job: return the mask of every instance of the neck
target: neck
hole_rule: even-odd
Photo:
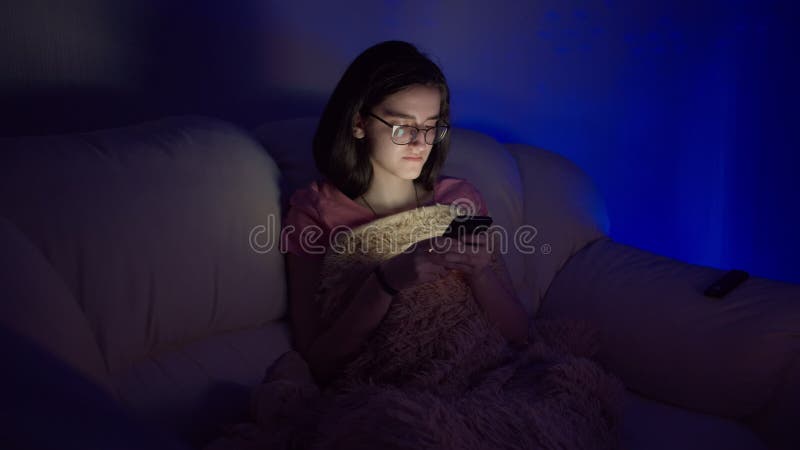
[[[363,195],[372,207],[380,214],[386,212],[409,209],[417,206],[417,197],[414,186],[413,180],[403,179],[395,176],[379,177],[374,174],[372,182],[367,191]]]

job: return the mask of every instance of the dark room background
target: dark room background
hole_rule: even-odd
[[[318,114],[346,65],[363,49],[381,40],[400,39],[415,43],[441,65],[452,87],[453,125],[484,131],[502,142],[522,142],[563,154],[590,174],[607,201],[613,239],[691,263],[748,270],[754,275],[800,283],[800,177],[798,65],[800,34],[793,2],[743,1],[452,1],[345,0],[339,2],[166,0],[5,0],[0,7],[0,92],[3,135],[55,133],[123,125],[167,115],[190,113],[212,115],[250,127],[265,121]]]

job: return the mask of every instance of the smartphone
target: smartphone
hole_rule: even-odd
[[[477,232],[486,231],[493,221],[493,219],[489,216],[456,216],[442,235],[442,237],[449,237],[457,240],[459,236],[471,235]]]

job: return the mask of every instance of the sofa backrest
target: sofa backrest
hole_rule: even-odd
[[[278,169],[261,146],[246,133],[226,122],[198,117],[177,117],[119,129],[57,136],[0,139],[0,215],[20,230],[59,275],[85,317],[111,374],[159,350],[223,331],[248,328],[280,318],[286,310],[283,259],[279,252],[264,248],[277,241],[279,229],[268,221],[279,217]]]
[[[524,224],[535,229],[531,243],[535,251],[525,254],[525,268],[526,276],[533,290],[532,301],[537,312],[554,278],[572,256],[592,242],[609,236],[609,220],[604,200],[592,179],[577,165],[562,155],[549,151],[522,144],[505,144],[506,148],[513,154],[520,171],[524,204],[522,215]]]
[[[254,131],[263,148],[247,133],[226,122],[200,117],[176,117],[129,127],[68,135],[0,139],[0,215],[22,233],[61,279],[82,312],[110,372],[116,372],[161,349],[225,331],[257,326],[282,317],[287,309],[283,256],[276,249],[280,223],[290,194],[319,176],[313,164],[310,145],[318,118],[301,118],[265,124]],[[585,174],[562,156],[527,146],[503,145],[483,133],[455,128],[444,174],[468,179],[481,191],[497,224],[507,229],[510,241],[504,257],[519,295],[530,312],[535,312],[552,278],[574,252],[607,233],[608,223],[602,200]],[[537,227],[536,250],[532,253],[514,244],[515,232],[530,225]],[[541,244],[551,245],[546,255]]]

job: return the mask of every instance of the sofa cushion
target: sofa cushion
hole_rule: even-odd
[[[622,429],[622,450],[702,450],[715,449],[738,450],[767,450],[763,442],[747,427],[736,421],[690,411],[665,404],[644,397],[627,390]]]
[[[0,288],[0,327],[10,330],[38,344],[68,365],[110,392],[114,392],[109,383],[108,372],[93,332],[78,303],[61,278],[35,246],[7,219],[0,217]],[[14,366],[14,361],[5,361],[9,368]]]
[[[607,235],[609,223],[604,201],[594,183],[582,169],[561,155],[523,144],[506,144],[509,150],[516,160],[521,176],[524,205],[522,222],[530,233],[530,242],[525,246],[532,250],[525,251],[525,271],[532,287],[533,310],[537,311],[554,277],[572,255],[588,244]]]
[[[177,117],[119,129],[69,135],[0,139],[0,213],[16,224],[50,262],[84,312],[112,372],[116,372],[164,346],[172,346],[223,331],[256,326],[280,318],[286,309],[283,258],[278,251],[266,251],[279,237],[278,169],[257,142],[238,128],[221,121],[196,117]]]
[[[576,318],[589,321],[598,326],[602,340],[598,358],[623,380],[628,387],[655,399],[709,414],[744,419],[759,412],[766,407],[782,383],[797,382],[783,377],[788,367],[796,361],[800,352],[800,286],[752,277],[720,300],[703,296],[704,289],[723,274],[721,270],[688,264],[618,243],[604,238],[588,246],[572,257],[553,282],[540,310],[542,317]],[[794,405],[794,420],[800,419],[800,408]]]
[[[127,407],[143,420],[150,421],[165,431],[177,434],[197,448],[220,434],[220,425],[248,420],[251,391],[263,378],[267,369],[275,359],[290,348],[288,324],[281,320],[261,327],[219,334],[209,338],[200,340],[180,348],[161,351],[139,362],[125,371],[114,375],[113,380],[122,401]]]
[[[800,348],[795,352],[794,361],[783,369],[778,381],[778,387],[771,392],[771,397],[766,407],[744,421],[756,431],[756,432],[772,449],[787,450],[794,450],[800,448],[800,433],[796,427],[800,421],[800,368]],[[796,331],[794,335],[796,341],[800,336],[800,332]],[[797,308],[800,308],[799,302]],[[797,298],[793,299],[797,302]]]

